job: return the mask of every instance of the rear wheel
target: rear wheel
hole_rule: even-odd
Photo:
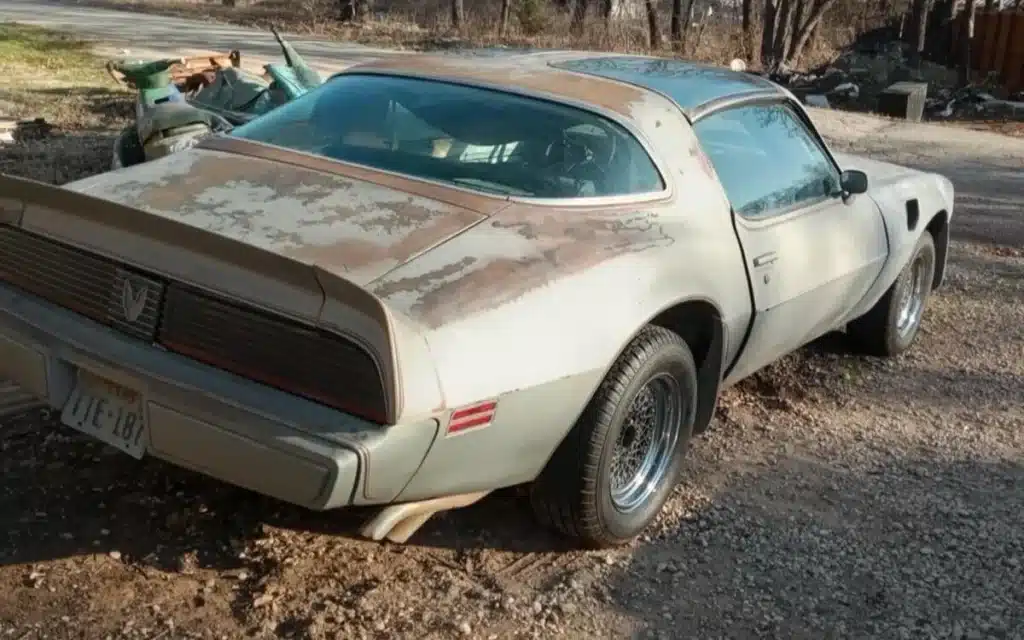
[[[921,236],[910,259],[891,287],[867,314],[849,323],[848,334],[865,353],[885,357],[897,356],[907,350],[917,336],[934,280],[936,254],[933,237],[926,231]]]
[[[687,343],[671,331],[654,326],[644,329],[625,350],[606,377],[586,409],[531,488],[531,503],[539,521],[564,534],[578,539],[587,546],[600,547],[626,543],[638,535],[656,518],[679,478],[682,462],[691,436],[697,407],[697,370]]]

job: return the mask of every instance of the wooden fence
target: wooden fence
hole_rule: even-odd
[[[971,67],[978,75],[983,77],[991,73],[997,74],[1002,84],[1011,92],[1024,90],[1024,11],[1008,9],[1001,11],[979,11],[976,15],[971,51]],[[954,42],[954,50],[958,50],[959,42]],[[961,20],[967,17],[961,13]],[[959,27],[954,33],[961,33]]]

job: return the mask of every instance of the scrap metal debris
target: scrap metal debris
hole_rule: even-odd
[[[994,75],[963,85],[957,70],[925,60],[914,61],[909,45],[896,39],[867,42],[852,46],[829,64],[805,73],[785,71],[771,74],[771,79],[786,86],[805,103],[813,106],[834,107],[873,111],[879,110],[879,99],[894,85],[908,82],[927,84],[927,98],[922,112],[926,119],[959,119],[1024,122],[1024,92],[1009,94]]]

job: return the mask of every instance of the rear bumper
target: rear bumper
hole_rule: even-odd
[[[331,409],[212,368],[129,337],[0,284],[0,379],[9,378],[56,409],[61,409],[71,393],[79,367],[142,393],[150,438],[147,454],[241,487],[312,509],[329,509],[352,504],[385,504],[397,497],[421,465],[437,434],[438,424],[435,420],[385,429]]]

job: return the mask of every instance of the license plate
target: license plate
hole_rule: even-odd
[[[148,443],[148,429],[144,419],[141,394],[135,391],[84,371],[79,371],[76,386],[62,411],[61,420],[63,424],[89,435],[138,459],[144,457]]]

